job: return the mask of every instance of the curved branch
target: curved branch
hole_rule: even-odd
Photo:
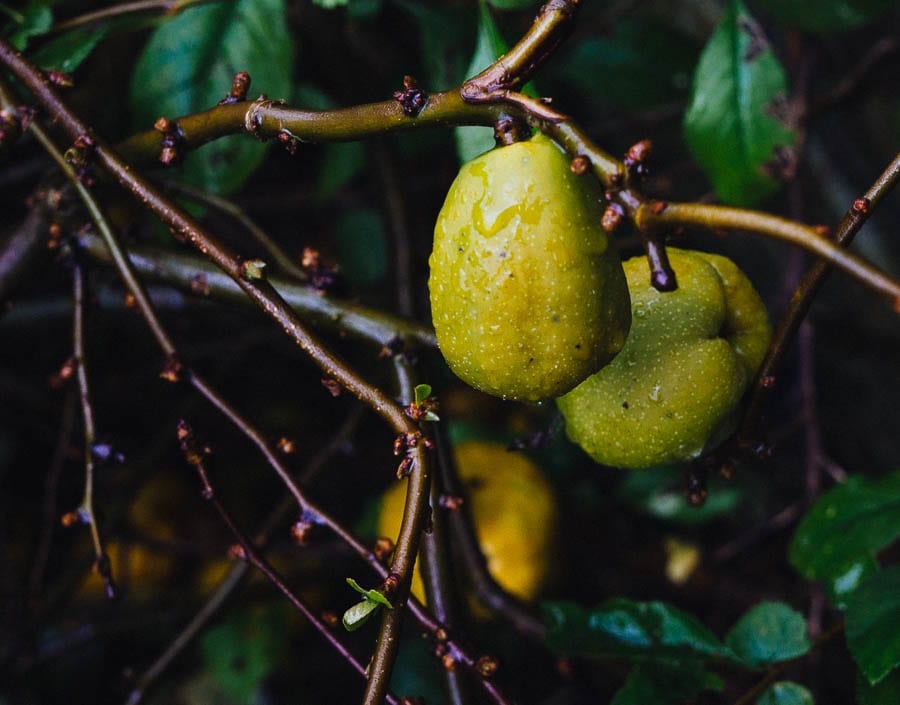
[[[843,249],[821,235],[813,228],[776,216],[754,211],[725,206],[688,203],[667,203],[661,208],[653,204],[642,203],[636,207],[634,215],[635,225],[642,230],[652,230],[690,225],[698,225],[710,229],[739,229],[761,234],[799,246],[832,265],[839,268],[878,291],[900,302],[900,284],[870,264]]]

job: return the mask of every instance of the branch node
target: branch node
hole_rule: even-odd
[[[166,166],[173,166],[181,163],[185,155],[186,137],[177,121],[161,115],[154,124],[154,129],[162,135],[161,150],[158,158],[159,162]]]
[[[231,90],[223,99],[218,102],[218,105],[227,105],[246,100],[248,91],[251,83],[251,78],[248,72],[242,71],[234,75]]]
[[[417,81],[411,75],[405,75],[403,81],[403,91],[394,91],[393,98],[401,105],[404,116],[411,117],[417,117],[424,107],[427,101],[427,94],[419,88]]]

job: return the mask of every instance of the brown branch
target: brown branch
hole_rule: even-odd
[[[126,2],[83,14],[60,22],[54,25],[51,31],[55,33],[60,33],[89,25],[96,24],[125,16],[132,16],[140,14],[159,14],[174,15],[192,6],[212,2],[216,0],[136,0],[132,2]]]
[[[437,345],[433,330],[427,326],[377,310],[321,294],[317,289],[277,277],[270,277],[269,281],[287,303],[307,320],[325,328],[334,329],[368,340],[380,346],[390,346],[399,339],[416,345],[434,349]],[[211,298],[217,300],[250,303],[242,289],[229,277],[201,258],[155,249],[132,247],[127,252],[127,257],[134,271],[146,279],[164,282],[194,293],[199,288]],[[113,263],[112,256],[101,238],[87,233],[79,235],[79,245],[94,263],[108,265]]]
[[[758,426],[764,404],[772,387],[771,383],[800,325],[808,312],[813,300],[831,271],[829,264],[820,260],[810,266],[794,293],[786,310],[776,328],[771,345],[756,377],[747,408],[737,437],[738,443],[753,441],[758,432]],[[835,241],[841,247],[847,247],[865,223],[869,214],[900,179],[900,154],[898,154],[863,196],[850,207],[835,232]]]

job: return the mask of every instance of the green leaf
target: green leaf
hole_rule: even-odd
[[[350,282],[359,285],[371,285],[383,280],[386,276],[388,265],[388,255],[386,239],[381,215],[376,209],[360,208],[348,211],[340,216],[337,223],[335,243],[340,269]]]
[[[661,664],[642,664],[632,669],[624,685],[614,696],[609,705],[678,705],[694,698],[705,690],[722,690],[723,684],[719,677],[706,671],[699,661],[685,661],[673,666]]]
[[[784,71],[755,19],[749,14],[740,0],[732,0],[728,11],[704,49],[694,75],[691,102],[684,119],[685,138],[694,156],[703,168],[721,199],[734,205],[749,206],[775,191],[781,184],[775,177],[791,163],[796,134],[786,121],[787,87]]]
[[[824,33],[844,31],[861,26],[873,20],[890,9],[896,7],[896,0],[793,0],[786,2],[779,0],[759,0],[759,5],[782,24],[814,32]]]
[[[701,50],[694,40],[680,31],[670,23],[664,23],[652,18],[635,15],[616,22],[610,36],[590,37],[577,43],[563,59],[557,74],[561,80],[571,83],[588,98],[594,97],[624,109],[642,109],[688,99],[692,74]]]
[[[857,693],[858,705],[897,705],[900,701],[900,669],[895,669],[876,685],[872,685],[862,673],[857,672]]]
[[[467,54],[467,43],[474,32],[473,15],[469,6],[465,3],[423,3],[418,0],[394,0],[393,4],[407,11],[417,21],[424,60],[424,81],[419,80],[422,85],[429,85],[436,89],[457,85],[465,78],[464,71]],[[415,71],[420,70],[416,67],[412,75],[421,78]]]
[[[649,469],[636,473],[627,473],[618,488],[618,495],[621,499],[645,513],[656,518],[682,524],[695,524],[709,521],[732,511],[746,495],[746,487],[741,485],[736,481],[721,481],[714,477],[710,478],[709,497],[702,507],[691,507],[685,497],[682,474],[677,467],[669,466]]]
[[[161,115],[173,118],[211,108],[228,93],[235,73],[243,70],[251,74],[254,89],[276,99],[288,96],[291,86],[292,49],[287,27],[284,0],[237,0],[233,2],[206,4],[188,9],[162,24],[152,35],[136,65],[131,84],[131,103],[140,128],[145,129]],[[184,164],[184,179],[197,186],[220,193],[236,191],[261,163],[267,146],[246,135],[237,135],[217,140],[189,155]]]
[[[202,652],[207,668],[221,687],[235,702],[249,702],[265,679],[278,665],[283,654],[287,653],[289,636],[285,605],[280,602],[240,612],[205,634],[202,641]]]
[[[362,627],[381,606],[377,603],[370,600],[364,599],[346,610],[343,615],[342,620],[342,624],[347,631],[355,631]]]
[[[508,47],[500,33],[485,0],[479,2],[479,15],[477,37],[474,53],[466,71],[466,77],[473,77],[486,68],[497,58],[507,51]],[[453,129],[460,163],[464,163],[495,147],[493,128],[482,126],[460,126]]]
[[[739,659],[751,666],[761,666],[798,657],[808,652],[811,646],[807,633],[806,621],[803,616],[785,604],[776,602],[765,602],[754,607],[744,615],[726,636],[725,642]]]
[[[415,402],[416,405],[422,404],[432,393],[432,387],[427,384],[420,384],[415,386],[414,390]]]
[[[392,609],[392,606],[390,602],[383,593],[375,589],[364,589],[352,578],[347,577],[346,581],[353,589],[362,595],[365,599],[387,608]]]
[[[900,471],[880,480],[873,480],[860,476],[855,476],[821,496],[800,522],[789,549],[789,560],[796,569],[807,578],[825,581],[829,584],[832,600],[839,605],[868,576],[876,569],[875,557],[879,551],[900,538]]]
[[[344,7],[348,5],[348,0],[313,0],[314,4],[326,9],[334,9],[340,7]]]
[[[501,10],[516,10],[535,6],[539,4],[539,0],[486,0],[490,5]]]
[[[900,665],[900,566],[891,566],[865,580],[847,599],[846,618],[846,639],[851,654],[870,683],[874,686]]]
[[[108,33],[109,27],[105,25],[95,29],[87,30],[73,30],[62,35],[42,46],[30,57],[33,62],[43,68],[50,68],[69,73],[74,72],[83,61],[91,54],[98,44]]]
[[[28,45],[31,39],[46,34],[53,25],[53,17],[51,9],[44,2],[30,2],[22,14],[22,20],[18,28],[10,38],[10,42],[16,49],[23,51]]]
[[[756,705],[814,705],[814,698],[808,689],[799,684],[787,681],[773,683],[756,701]]]
[[[548,628],[547,645],[553,650],[563,654],[599,657],[621,657],[666,663],[677,663],[692,655],[696,657],[732,657],[730,650],[692,616],[662,602],[638,602],[625,599],[611,599],[589,611],[574,603],[550,602],[542,604],[543,619]]]

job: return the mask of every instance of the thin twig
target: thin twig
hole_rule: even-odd
[[[296,595],[287,585],[278,573],[256,550],[252,542],[240,529],[226,508],[219,501],[213,489],[201,453],[187,450],[188,462],[194,466],[201,480],[203,487],[203,497],[212,504],[241,547],[244,559],[257,568],[310,623],[357,673],[371,681],[372,677],[367,671],[366,667],[356,657],[337,637],[330,627],[322,621],[303,599]],[[396,697],[385,690],[382,699],[394,705],[399,703]]]
[[[80,520],[89,526],[95,558],[94,568],[103,580],[107,596],[112,599],[117,596],[117,588],[113,579],[112,571],[101,540],[94,504],[94,489],[95,471],[94,450],[96,434],[84,345],[85,335],[85,313],[86,309],[84,269],[76,262],[73,267],[73,357],[78,385],[83,428],[84,444],[83,452],[85,471],[84,489],[82,500],[77,511]]]
[[[773,386],[771,383],[801,323],[808,312],[814,298],[832,269],[827,262],[820,260],[810,266],[794,293],[786,310],[776,328],[771,345],[757,375],[737,438],[737,443],[753,441],[758,434],[758,427],[764,403]],[[850,207],[835,232],[835,240],[839,247],[847,247],[865,223],[869,214],[900,179],[900,154],[898,154],[863,196]]]
[[[236,562],[218,584],[210,597],[176,637],[138,678],[124,705],[137,705],[157,679],[187,647],[217,613],[239,584],[251,566],[246,562]],[[361,418],[362,406],[356,406],[331,440],[327,443],[311,458],[298,478],[299,484],[306,486],[316,477],[353,434]],[[286,497],[269,515],[256,534],[252,543],[261,550],[268,544],[275,530],[286,518],[294,505],[293,497]]]
[[[214,194],[181,182],[173,181],[167,184],[167,188],[220,211],[228,215],[242,225],[253,238],[262,246],[264,250],[282,272],[297,280],[304,282],[308,280],[308,276],[272,237],[245,212],[242,208],[232,201]]]

